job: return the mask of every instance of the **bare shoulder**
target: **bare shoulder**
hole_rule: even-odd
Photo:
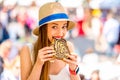
[[[67,45],[71,53],[72,52],[74,51],[74,46],[72,42],[68,41],[67,40]]]
[[[22,61],[23,59],[23,61],[27,59],[27,61],[31,61],[30,52],[30,50],[28,46],[26,45],[25,45],[21,48],[20,53],[20,57]]]
[[[24,80],[26,79],[29,74],[30,70],[31,70],[32,64],[30,54],[29,47],[26,45],[22,47],[20,51],[20,59],[21,73],[21,79]]]
[[[23,45],[25,46],[22,46],[21,51],[26,50],[28,50],[28,46],[27,45]]]
[[[29,47],[26,45],[22,46],[22,47],[20,51],[20,56],[24,55],[24,56],[29,54]],[[25,53],[26,53],[26,54],[25,55]]]

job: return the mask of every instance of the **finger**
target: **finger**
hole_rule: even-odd
[[[42,52],[42,53],[38,55],[40,59],[45,59],[46,58],[53,57],[53,55],[57,54],[53,52],[50,54],[41,54],[46,52]]]
[[[39,52],[49,50],[54,50],[54,48],[52,47],[45,47],[41,49],[40,48]]]
[[[52,57],[57,53],[53,53],[45,55],[44,54],[44,58],[48,58]]]
[[[77,54],[76,54],[71,54],[71,56],[75,57],[77,60],[78,56]]]
[[[42,59],[42,61],[46,62],[47,61],[53,60],[53,58],[44,58],[46,59]]]
[[[47,50],[43,51],[39,51],[39,54],[43,54],[44,55],[48,54],[55,53],[55,50]]]
[[[77,55],[67,55],[69,54],[65,55],[70,58],[68,59],[74,60],[72,61],[77,61]]]
[[[73,61],[69,59],[64,58],[63,61],[64,61],[69,64],[76,65],[77,65],[77,62],[75,61]]]
[[[76,59],[78,55],[76,54],[70,54],[73,56],[74,56]]]
[[[54,51],[56,50],[48,50],[43,52],[45,56],[46,55],[51,54],[56,52]]]

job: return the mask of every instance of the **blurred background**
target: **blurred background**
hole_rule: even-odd
[[[70,18],[76,22],[76,24],[75,28],[69,31],[66,36],[66,39],[70,41],[74,44],[75,49],[75,53],[79,54],[80,60],[79,58],[80,68],[80,77],[81,75],[85,78],[82,80],[120,80],[120,0],[0,0],[0,75],[3,80],[20,80],[20,59],[19,52],[22,46],[29,43],[32,43],[36,38],[37,37],[32,34],[32,30],[37,26],[38,26],[38,10],[40,6],[47,2],[53,2],[57,1],[61,3],[64,7]]]

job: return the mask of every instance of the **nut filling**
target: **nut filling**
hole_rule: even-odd
[[[70,55],[70,51],[69,50],[65,39],[58,39],[54,38],[54,40],[52,44],[54,47],[55,52],[56,50],[56,55],[54,55],[55,58],[63,60],[61,59],[65,58],[69,58],[65,55],[67,54]]]

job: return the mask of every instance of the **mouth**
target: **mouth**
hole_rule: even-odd
[[[54,36],[52,37],[52,41],[51,41],[53,45],[55,40],[59,40],[62,39],[62,36]]]
[[[56,39],[62,39],[62,36],[54,36],[51,38]]]

